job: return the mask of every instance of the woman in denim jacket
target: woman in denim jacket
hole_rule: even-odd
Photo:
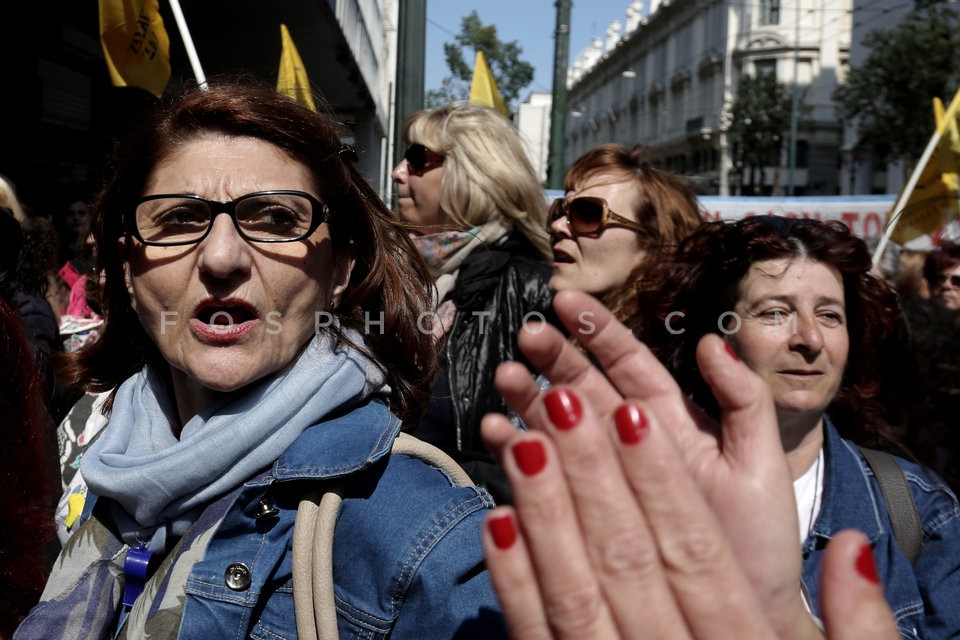
[[[352,165],[356,154],[340,141],[334,122],[263,85],[216,81],[178,97],[130,141],[113,178],[93,205],[100,272],[104,274],[105,325],[101,337],[73,355],[72,379],[90,393],[114,390],[107,403],[110,422],[84,455],[80,470],[90,490],[79,527],[65,546],[39,603],[19,628],[16,638],[295,638],[293,528],[301,499],[339,484],[343,495],[333,539],[333,600],[341,638],[408,638],[497,637],[504,631],[480,550],[480,522],[493,501],[477,487],[459,488],[447,474],[417,458],[390,452],[402,426],[417,423],[436,367],[432,336],[416,323],[431,307],[428,275],[420,257],[378,196]]]
[[[720,332],[731,350],[770,385],[775,401],[780,434],[793,477],[804,565],[801,589],[810,612],[819,617],[820,570],[825,542],[845,528],[863,531],[873,545],[877,571],[900,630],[905,637],[952,637],[960,633],[960,614],[955,604],[960,596],[960,508],[954,495],[933,471],[898,457],[896,461],[904,472],[919,515],[923,536],[922,551],[913,563],[902,552],[892,530],[890,508],[858,445],[873,446],[892,439],[890,424],[897,422],[896,390],[882,372],[888,370],[899,309],[892,289],[871,271],[871,259],[865,244],[841,224],[763,216],[732,222],[707,223],[682,242],[672,261],[652,268],[642,283],[637,307],[643,337],[697,404],[716,416],[717,404],[698,369],[695,352],[700,336]]]

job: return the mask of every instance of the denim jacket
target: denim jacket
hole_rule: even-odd
[[[388,453],[401,424],[381,401],[372,401],[348,413],[308,428],[268,471],[206,507],[174,549],[169,552],[128,614],[118,637],[163,640],[178,638],[256,638],[275,640],[296,638],[291,561],[293,529],[299,498],[325,480],[343,481],[347,486],[334,534],[334,592],[341,638],[393,638],[430,639],[506,637],[500,611],[484,565],[480,536],[481,523],[493,500],[479,488],[457,488],[443,472],[418,459]],[[122,570],[127,548],[113,533],[107,510],[99,502],[91,516],[67,542],[42,598],[18,630],[15,638],[113,638],[124,579]]]
[[[865,534],[872,545],[877,572],[903,638],[960,638],[960,510],[956,497],[933,472],[900,458],[896,460],[904,471],[919,515],[923,536],[922,551],[913,565],[902,553],[892,530],[891,518],[877,480],[856,445],[842,438],[827,417],[824,432],[825,469],[822,508],[802,548],[804,561],[802,581],[810,596],[814,614],[820,617],[820,572],[825,546],[830,538],[844,529],[857,529]]]

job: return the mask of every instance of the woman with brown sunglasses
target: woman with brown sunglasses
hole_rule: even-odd
[[[662,259],[690,232],[701,223],[699,204],[692,187],[682,178],[654,166],[644,158],[643,147],[610,143],[595,147],[578,158],[568,170],[564,182],[565,197],[554,202],[549,211],[549,228],[553,249],[553,275],[549,283],[552,290],[578,289],[599,297],[619,318],[633,296],[633,288],[624,285],[635,281],[649,263]]]
[[[511,501],[504,473],[485,447],[479,435],[480,420],[487,412],[507,412],[507,407],[493,386],[494,371],[500,362],[519,357],[515,337],[524,323],[551,318],[548,262],[550,251],[545,219],[546,200],[538,176],[528,160],[521,138],[511,122],[494,110],[462,101],[412,113],[404,122],[405,155],[392,172],[398,198],[397,206],[433,276],[436,296],[432,324],[441,357],[441,370],[433,385],[433,399],[415,435],[449,452],[478,484],[488,489],[499,503]],[[421,328],[429,330],[430,323],[425,320]]]

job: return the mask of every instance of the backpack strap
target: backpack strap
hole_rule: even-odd
[[[892,454],[864,447],[859,447],[877,480],[886,503],[891,520],[894,534],[900,548],[912,565],[920,553],[923,541],[922,531],[916,506],[904,473]]]
[[[342,484],[326,485],[304,496],[300,501],[294,527],[292,567],[294,590],[294,605],[298,637],[302,640],[335,640],[339,638],[334,595],[333,564],[333,544],[335,524],[346,486]],[[400,433],[392,444],[391,455],[405,455],[418,458],[443,471],[460,487],[475,486],[468,475],[453,459],[441,450],[406,433]]]

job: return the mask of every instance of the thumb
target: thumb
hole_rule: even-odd
[[[852,529],[840,533],[831,540],[826,549],[821,577],[821,605],[827,637],[831,640],[858,640],[864,638],[880,640],[897,640],[900,636],[891,610],[884,597],[883,588],[877,575],[872,547],[863,534]]]

